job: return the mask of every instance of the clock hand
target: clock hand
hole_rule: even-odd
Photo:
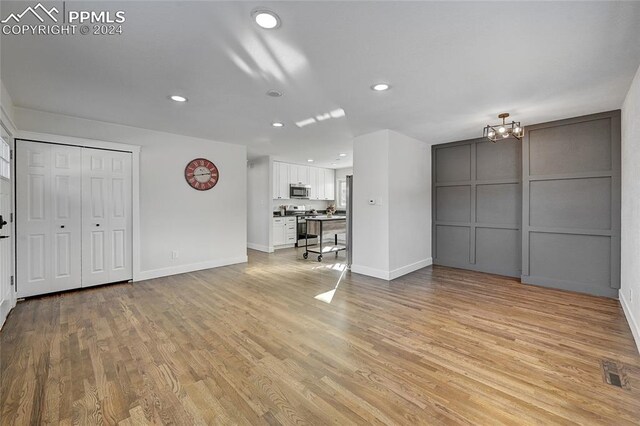
[[[211,173],[204,173],[200,174],[194,174],[194,176],[200,176],[211,175]]]

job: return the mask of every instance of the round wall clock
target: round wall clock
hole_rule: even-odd
[[[188,163],[185,169],[185,179],[190,186],[197,190],[204,191],[213,188],[217,183],[219,179],[219,172],[216,166],[209,160],[202,158],[197,158]]]

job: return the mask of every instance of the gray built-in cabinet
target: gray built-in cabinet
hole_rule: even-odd
[[[433,146],[433,243],[434,263],[449,266],[519,277],[521,272],[520,248],[521,244],[521,169],[520,165],[521,143],[491,143],[483,138]]]
[[[433,248],[435,264],[450,266],[517,277],[527,283],[616,298],[620,282],[620,111],[614,111],[554,122],[527,126],[523,142],[508,139],[494,144],[482,138],[433,146]]]
[[[523,145],[523,233],[522,282],[605,296],[617,297],[620,280],[620,110],[527,127]]]

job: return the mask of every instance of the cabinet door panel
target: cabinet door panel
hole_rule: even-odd
[[[278,222],[274,222],[273,225],[273,246],[277,246],[281,245],[285,243],[285,227],[284,222],[280,221]]]
[[[331,169],[325,169],[324,179],[325,193],[325,200],[335,200],[335,171]]]
[[[273,199],[277,199],[281,198],[280,193],[280,169],[279,162],[273,162],[273,166],[272,169],[273,171],[272,188],[273,196],[272,194]]]
[[[316,167],[309,167],[309,183],[311,187],[310,190],[310,199],[315,200],[313,199],[318,199],[318,185],[319,169]]]
[[[279,198],[284,199],[289,199],[289,165],[285,163],[279,163],[280,170],[279,177]]]
[[[324,200],[326,196],[325,174],[325,169],[320,168],[319,170],[318,168],[318,187],[317,198],[321,200]]]

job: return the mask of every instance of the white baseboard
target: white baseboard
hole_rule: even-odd
[[[251,249],[269,253],[271,253],[274,251],[272,247],[267,246],[248,242],[247,245],[248,248]]]
[[[639,319],[634,318],[633,314],[625,297],[621,290],[619,293],[619,299],[625,315],[631,330],[639,353],[640,353],[640,324],[638,321]]]
[[[179,274],[224,266],[241,263],[246,263],[248,259],[247,255],[231,258],[227,258],[191,264],[175,266],[146,271],[141,271],[137,276],[136,281],[140,281]]]
[[[389,272],[384,270],[377,269],[359,265],[353,264],[351,266],[351,271],[359,274],[373,277],[385,280],[389,280]]]
[[[275,246],[274,247],[275,250],[282,249],[291,248],[295,247],[295,244],[287,244],[283,245]]]
[[[377,278],[389,281],[430,265],[432,264],[432,258],[429,258],[389,271],[354,264],[350,267],[352,272]]]
[[[392,280],[404,275],[408,274],[422,268],[432,265],[433,259],[430,257],[419,261],[396,269],[389,272],[389,279]]]

